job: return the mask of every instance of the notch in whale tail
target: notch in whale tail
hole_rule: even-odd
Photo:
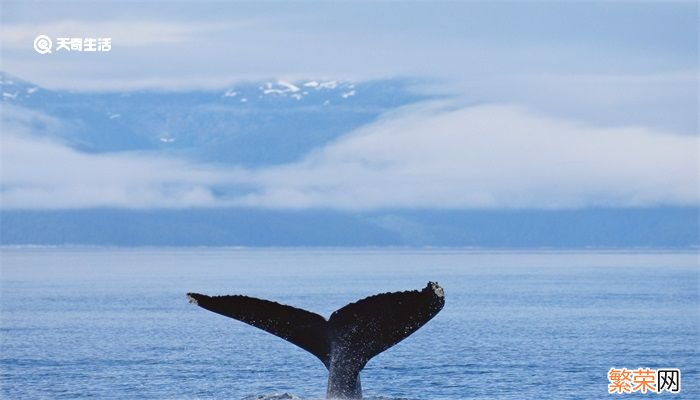
[[[212,297],[195,293],[187,294],[190,301],[206,309],[246,323],[289,341],[319,358],[329,371],[328,398],[361,398],[360,372],[371,358],[393,346],[413,333],[435,316],[444,307],[444,291],[437,283],[429,282],[425,288],[420,290],[378,294],[350,304],[334,312],[328,320],[315,313],[270,301],[240,295]]]

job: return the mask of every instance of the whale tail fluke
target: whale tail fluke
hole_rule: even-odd
[[[240,295],[211,297],[203,294],[187,293],[190,301],[206,309],[238,320],[273,334],[306,350],[320,359],[329,371],[328,398],[361,398],[359,373],[371,358],[393,346],[413,333],[435,316],[444,307],[444,291],[437,283],[430,282],[421,290],[387,293],[371,296],[346,306],[334,312],[328,320],[315,313],[270,301]]]

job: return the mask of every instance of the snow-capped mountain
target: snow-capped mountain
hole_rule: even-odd
[[[232,208],[165,210],[141,210],[98,208],[43,210],[0,210],[0,245],[57,245],[70,244],[91,245],[342,246],[451,246],[584,248],[589,247],[678,247],[698,246],[697,208],[654,207],[647,209],[594,209],[551,211],[491,210],[383,210],[362,212],[322,210],[275,210],[248,208]],[[207,161],[252,167],[296,161],[313,149],[371,121],[387,110],[428,98],[409,90],[410,82],[403,80],[356,82],[321,80],[247,82],[208,91],[146,91],[91,93],[51,90],[1,73],[3,135],[20,126],[36,135],[48,136],[81,151],[96,152],[144,151],[153,154],[175,154]]]
[[[373,120],[384,111],[427,98],[411,91],[407,80],[389,80],[358,83],[334,80],[306,80],[295,82],[280,80],[242,83],[207,91],[146,91],[90,93],[48,90],[6,74],[0,74],[0,90],[3,104],[10,105],[4,114],[11,114],[13,107],[34,111],[51,117],[61,122],[50,133],[76,149],[91,152],[107,152],[137,150],[172,152],[204,160],[248,166],[282,163],[296,160],[312,149]]]

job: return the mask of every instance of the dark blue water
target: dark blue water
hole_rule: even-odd
[[[310,354],[271,335],[186,303],[185,292],[194,291],[211,294],[245,293],[305,308],[325,315],[357,299],[379,292],[423,288],[428,280],[437,280],[446,290],[446,307],[437,317],[412,336],[369,362],[361,377],[366,397],[425,399],[488,399],[606,398],[609,368],[681,368],[682,394],[623,395],[619,398],[700,398],[700,266],[697,253],[591,252],[480,252],[476,251],[159,249],[139,250],[87,249],[6,249],[2,250],[0,364],[2,397],[10,399],[76,398],[161,399],[220,398],[241,399],[287,392],[306,400],[324,397],[327,373],[321,363]]]

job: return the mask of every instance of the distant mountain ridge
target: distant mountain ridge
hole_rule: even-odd
[[[594,209],[555,211],[449,210],[438,211],[416,210],[391,210],[357,213],[327,210],[292,211],[236,208],[182,210],[134,210],[100,209],[50,211],[0,211],[0,245],[87,245],[110,246],[246,246],[254,247],[315,246],[434,246],[496,248],[550,248],[554,249],[583,248],[697,248],[700,244],[700,211],[696,208],[659,208],[642,209]]]
[[[213,208],[166,210],[145,210],[93,208],[70,210],[0,210],[0,245],[211,246],[442,246],[504,248],[582,248],[595,247],[692,248],[700,245],[700,210],[687,207],[649,207],[645,208],[602,208],[575,210],[419,210],[403,209],[360,212],[325,210],[279,210],[244,208]],[[135,151],[158,155],[165,154],[208,162],[253,168],[296,161],[310,151],[374,120],[386,111],[430,98],[411,90],[412,82],[405,80],[385,80],[357,83],[321,80],[248,82],[210,91],[146,91],[89,93],[48,90],[6,74],[0,74],[4,122],[13,118],[34,134],[51,137],[77,150],[92,153]]]
[[[411,91],[409,80],[383,80],[357,83],[333,80],[308,80],[293,82],[280,80],[241,83],[218,90],[99,92],[92,93],[49,90],[0,72],[0,90],[3,104],[42,113],[58,120],[60,124],[50,134],[72,147],[85,152],[150,151],[189,157],[203,161],[238,165],[248,167],[294,162],[311,150],[373,120],[385,111],[429,98]]]

